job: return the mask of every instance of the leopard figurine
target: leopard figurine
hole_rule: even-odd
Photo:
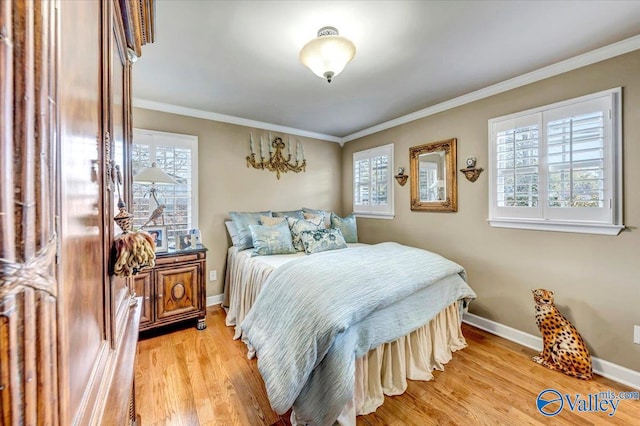
[[[576,329],[559,311],[554,304],[553,292],[545,289],[536,289],[532,291],[535,303],[536,315],[536,323],[542,335],[543,341],[543,351],[537,356],[532,357],[534,361],[552,370],[558,370],[572,377],[584,380],[592,380],[592,362],[589,352],[583,339]]]

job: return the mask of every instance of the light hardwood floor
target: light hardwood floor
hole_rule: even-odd
[[[620,400],[616,414],[610,417],[606,413],[572,412],[567,403],[556,417],[545,417],[536,409],[536,397],[543,389],[552,388],[563,394],[570,394],[573,402],[576,394],[585,395],[611,390],[620,391],[631,389],[599,376],[587,382],[571,378],[540,366],[531,361],[534,351],[472,327],[462,326],[469,347],[455,353],[443,372],[434,372],[435,380],[428,382],[409,381],[408,389],[403,395],[385,398],[385,403],[375,413],[357,418],[357,425],[434,425],[446,424],[469,425],[537,425],[542,424],[565,425],[597,425],[601,424],[640,425],[640,400]],[[136,390],[137,406],[143,426],[160,425],[210,426],[215,425],[289,425],[288,414],[279,416],[271,410],[256,362],[245,357],[246,349],[241,342],[232,340],[233,330],[224,324],[225,313],[219,306],[208,309],[206,330],[198,331],[189,323],[189,328],[166,330],[157,335],[143,335],[138,345],[136,376]]]

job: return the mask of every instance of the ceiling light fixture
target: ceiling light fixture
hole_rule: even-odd
[[[301,50],[299,56],[300,61],[314,73],[322,78],[326,78],[329,83],[343,70],[347,63],[351,61],[355,55],[355,45],[348,39],[339,35],[338,31],[335,27],[327,26],[319,29],[317,35],[318,37],[308,42]]]

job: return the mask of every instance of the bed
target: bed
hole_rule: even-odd
[[[384,402],[384,395],[398,395],[406,390],[408,380],[432,380],[432,370],[442,370],[454,352],[467,346],[460,330],[461,314],[476,295],[466,283],[464,271],[461,267],[433,253],[392,243],[369,245],[355,243],[344,249],[307,256],[303,253],[251,257],[252,250],[239,250],[232,246],[228,252],[224,302],[227,312],[227,325],[235,327],[234,339],[241,339],[247,344],[249,357],[258,356],[258,363],[273,409],[281,414],[292,407],[291,424],[331,424],[354,425],[356,415],[372,413]],[[366,290],[364,294],[356,296],[356,305],[361,305],[372,283],[386,279],[395,289],[399,269],[433,261],[446,264],[450,271],[434,275],[427,286],[406,290],[392,302],[387,296],[374,300],[364,312],[355,311],[345,315],[347,322],[339,324],[335,332],[327,333],[326,329],[319,330],[320,336],[303,336],[299,338],[307,346],[300,355],[291,350],[277,351],[290,346],[291,330],[281,329],[280,324],[292,322],[305,333],[317,323],[332,322],[336,300],[326,299],[322,285],[340,287],[345,279],[338,276],[331,285],[330,272],[309,273],[319,264],[328,265],[330,270],[338,270],[344,258],[354,259],[367,258],[367,266],[355,266],[354,279],[364,279],[367,285],[355,286]],[[316,287],[309,300],[302,302],[298,299],[311,290],[291,291],[301,282],[311,279],[315,275]],[[297,319],[287,321],[297,304],[305,313],[316,310],[328,315],[321,319],[311,319],[299,313]],[[401,324],[397,330],[385,331],[389,324]],[[338,299],[346,299],[354,290],[349,290]],[[426,274],[420,266],[413,274]],[[393,266],[383,265],[387,256]],[[364,269],[371,272],[359,278]],[[391,312],[389,306],[400,308]],[[384,291],[384,284],[378,286]]]

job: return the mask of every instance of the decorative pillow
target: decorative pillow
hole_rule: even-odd
[[[299,219],[304,219],[303,212],[304,211],[300,209],[298,210],[289,211],[273,212],[273,216],[276,217],[291,217]]]
[[[261,216],[260,219],[260,224],[262,225],[269,226],[273,226],[282,223],[282,222],[286,222],[286,218],[284,217],[277,217]]]
[[[284,221],[278,224],[272,226],[258,225],[249,225],[254,246],[254,250],[252,256],[263,255],[288,254],[297,253],[292,243],[292,238],[287,221]]]
[[[302,231],[300,237],[303,243],[306,254],[311,254],[331,250],[347,248],[347,245],[340,229],[334,228],[336,229],[323,229],[312,231]]]
[[[236,246],[240,249],[245,249],[253,247],[253,244],[249,225],[253,224],[256,225],[260,224],[260,216],[272,216],[271,211],[262,211],[260,212],[231,212],[229,213],[236,227],[239,240],[239,244]]]
[[[353,213],[345,218],[340,217],[332,212],[331,215],[331,228],[340,229],[344,238],[347,243],[358,243],[357,232],[357,227],[356,218]]]
[[[289,217],[287,219],[291,233],[292,237],[293,245],[297,251],[305,251],[304,246],[300,238],[300,233],[306,231],[311,231],[326,228],[323,219],[320,217],[313,219],[305,220],[307,219],[297,219]]]
[[[330,218],[331,212],[326,210],[311,209],[303,207],[302,209],[304,213],[312,214],[320,216],[323,216],[325,224],[325,227],[328,228],[331,226]]]
[[[322,214],[317,214],[307,213],[303,213],[304,219],[308,219],[323,218],[323,222],[324,220],[324,215]]]
[[[233,246],[238,246],[240,243],[236,226],[233,221],[225,221],[225,225],[232,241]]]

